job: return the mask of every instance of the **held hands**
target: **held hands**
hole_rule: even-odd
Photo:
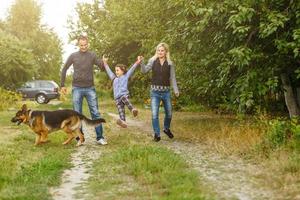
[[[138,56],[137,59],[136,64],[140,64],[144,58],[142,57],[144,56]]]
[[[108,56],[107,58],[106,55],[103,55],[102,58],[103,63],[106,64],[107,64],[108,60]]]

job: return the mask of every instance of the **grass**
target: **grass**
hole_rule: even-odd
[[[132,184],[139,190],[131,190],[134,188],[127,188],[126,192],[121,191],[119,195],[123,197],[126,196],[133,196],[137,199],[207,199],[200,189],[200,185],[198,175],[187,166],[183,159],[171,152],[163,148],[155,146],[148,146],[146,147],[138,145],[122,148],[112,154],[111,159],[107,160],[103,160],[98,163],[98,166],[108,165],[111,167],[118,166],[112,175],[116,173],[130,176],[132,180],[129,179],[129,185]],[[100,172],[100,180],[95,177],[93,179],[94,184],[99,183],[102,177]],[[110,184],[119,184],[123,182],[113,182]]]
[[[88,199],[114,199],[188,199],[214,199],[211,194],[201,181],[198,174],[188,165],[183,158],[173,152],[158,144],[152,142],[152,138],[150,138],[144,133],[134,127],[130,127],[127,129],[121,129],[115,126],[114,121],[109,118],[109,123],[106,127],[106,133],[109,139],[109,145],[104,148],[102,154],[105,154],[98,161],[94,163],[93,169],[93,173],[89,181],[88,187],[90,191]]]
[[[116,126],[114,121],[105,113],[110,112],[118,114],[114,103],[107,93],[99,93],[99,106],[101,114],[109,122],[104,125],[104,134],[110,144],[103,149],[101,158],[94,163],[92,175],[88,187],[90,194],[89,199],[141,199],[213,199],[213,195],[205,186],[199,175],[187,165],[183,158],[168,150],[163,146],[152,142],[152,138],[141,128],[133,128],[121,129]],[[173,112],[172,127],[176,140],[184,140],[205,145],[212,151],[225,155],[237,155],[249,159],[254,163],[260,162],[268,171],[275,173],[277,177],[263,177],[280,190],[288,191],[292,195],[296,192],[299,185],[300,175],[300,162],[299,153],[284,147],[268,152],[268,156],[264,156],[265,150],[260,145],[266,136],[266,127],[264,123],[258,123],[252,119],[241,120],[229,115],[219,115],[207,112]],[[0,159],[3,163],[0,167],[0,199],[50,199],[48,188],[59,184],[60,177],[63,170],[70,167],[69,161],[70,155],[74,150],[74,145],[62,146],[61,143],[67,135],[61,132],[56,132],[50,135],[51,142],[39,147],[33,147],[35,134],[25,126],[7,126],[15,111],[0,112],[0,125],[3,129],[0,135],[7,142],[0,145]],[[59,105],[42,105],[38,106],[32,102],[26,102],[30,108],[48,110],[64,108],[72,108],[72,104],[68,95],[65,102]],[[143,121],[151,131],[151,109],[144,109],[141,105],[135,104],[140,112],[137,120]],[[84,101],[84,115],[90,116]],[[162,111],[160,115],[161,124],[164,116]],[[128,116],[132,115],[126,110]]]
[[[27,126],[21,125],[17,127],[11,124],[12,127],[0,133],[2,139],[6,137],[5,135],[14,135],[10,138],[11,142],[3,142],[0,148],[0,158],[1,162],[0,169],[0,199],[3,200],[15,199],[26,200],[30,200],[51,199],[50,195],[48,192],[49,187],[56,186],[60,184],[60,177],[64,169],[69,168],[70,155],[74,149],[74,145],[62,146],[61,144],[67,135],[61,131],[53,133],[49,135],[50,142],[41,146],[35,147],[34,145],[35,135]],[[11,111],[7,112],[0,112],[0,126],[2,127],[10,123],[10,119],[14,116],[15,111]],[[25,102],[33,108],[37,106],[32,102]]]
[[[258,163],[268,172],[260,177],[266,180],[275,188],[290,196],[287,196],[287,199],[293,199],[297,194],[298,189],[300,185],[300,167],[299,140],[295,139],[288,141],[286,145],[282,145],[280,148],[272,149],[264,144],[268,134],[267,119],[256,119],[252,118],[244,119],[238,119],[237,117],[229,115],[220,115],[208,112],[195,113],[193,112],[173,112],[172,129],[176,139],[183,140],[207,146],[209,151],[226,156],[238,156],[254,164]],[[149,110],[141,110],[140,120],[147,122],[148,126],[151,127],[151,111]],[[162,111],[160,114],[160,122],[162,123],[164,115]],[[268,174],[274,174],[270,177]]]
[[[265,126],[261,124],[254,122],[254,120],[239,120],[235,117],[230,115],[220,115],[209,112],[174,112],[171,125],[171,130],[173,130],[175,137],[181,140],[191,141],[197,143],[201,143],[210,146],[212,150],[225,155],[235,154],[240,155],[244,155],[252,151],[255,146],[263,140]],[[141,110],[140,115],[140,119],[146,122],[150,128],[151,126],[151,109]],[[164,115],[162,111],[160,114],[160,122],[162,127]],[[163,108],[159,109],[163,111]]]

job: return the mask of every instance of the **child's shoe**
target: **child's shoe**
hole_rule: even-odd
[[[134,108],[133,110],[132,108],[132,113],[135,118],[138,114],[138,110]]]
[[[117,124],[123,128],[127,128],[127,123],[124,121],[120,119],[118,119],[117,122]]]

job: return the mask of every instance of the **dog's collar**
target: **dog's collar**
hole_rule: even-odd
[[[32,110],[28,110],[28,118],[30,119],[31,118]]]
[[[31,118],[32,112],[32,110],[28,110],[28,117],[25,123],[24,121],[24,123],[29,125],[30,127],[32,124],[33,119]]]

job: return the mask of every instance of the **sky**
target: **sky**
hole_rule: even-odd
[[[76,19],[77,17],[75,9],[77,2],[82,3],[84,2],[92,4],[93,0],[36,0],[42,7],[42,24],[45,24],[56,32],[63,43],[63,52],[64,50],[63,59],[64,62],[71,53],[77,50],[76,46],[73,44],[68,42],[68,33],[69,31],[67,27],[67,18],[71,17]],[[0,0],[0,19],[4,19],[7,17],[9,9],[15,0]]]

